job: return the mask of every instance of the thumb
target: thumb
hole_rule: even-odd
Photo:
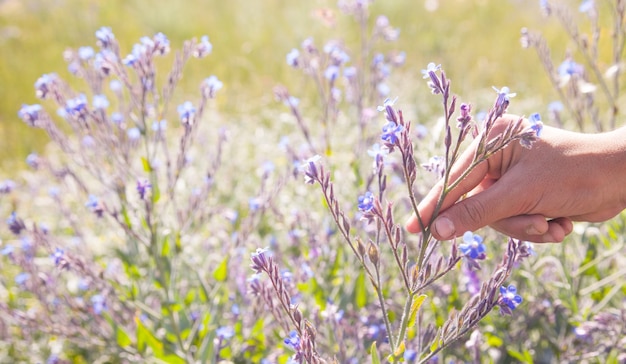
[[[438,217],[432,222],[432,230],[433,236],[439,240],[448,240],[461,235],[467,231],[473,231],[508,217],[518,215],[523,212],[512,211],[512,207],[521,205],[511,200],[513,196],[519,196],[519,194],[512,190],[511,186],[498,181],[489,188],[456,203],[440,213]]]

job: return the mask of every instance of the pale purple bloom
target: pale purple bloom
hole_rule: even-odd
[[[205,79],[202,84],[201,89],[203,93],[204,96],[210,98],[214,98],[217,91],[218,91],[223,88],[223,84],[216,76],[212,75]]]
[[[398,134],[404,130],[404,127],[401,125],[399,125],[392,121],[391,121],[383,126],[382,131],[381,139],[389,144],[395,144],[399,142],[399,138]]]
[[[205,57],[212,52],[212,45],[209,40],[209,36],[205,35],[201,37],[200,42],[196,45],[194,50],[193,52],[193,56],[197,58],[201,58]]]
[[[109,87],[112,91],[117,92],[121,91],[122,89],[122,82],[119,80],[111,80],[109,84]]]
[[[332,82],[333,81],[338,77],[339,73],[339,67],[335,65],[329,65],[331,66],[327,67],[324,73],[325,78]]]
[[[298,49],[294,48],[287,54],[286,59],[286,61],[289,66],[293,67],[297,67],[299,64],[300,53]]]
[[[21,286],[22,285],[30,278],[30,274],[25,272],[22,272],[15,276],[15,283]]]
[[[78,50],[78,55],[81,60],[85,61],[91,59],[93,56],[94,58],[95,53],[92,47],[87,46],[85,47],[80,47]]]
[[[557,71],[560,77],[566,79],[573,76],[582,76],[584,71],[584,67],[576,62],[570,58],[568,58],[559,65]]]
[[[438,65],[432,62],[430,62],[429,64],[428,62],[427,68],[421,71],[422,75],[423,73],[423,78],[425,79],[432,78],[431,73],[435,73],[440,70],[441,70],[441,66],[440,64]]]
[[[93,105],[94,109],[104,109],[108,108],[109,104],[109,102],[106,96],[102,94],[97,94],[99,95],[94,95],[93,100]]]
[[[107,308],[104,296],[101,295],[101,294],[97,294],[93,296],[92,295],[91,300],[93,309],[95,314],[100,315],[104,310],[105,312]]]
[[[16,186],[16,184],[13,180],[7,179],[5,180],[0,182],[0,194],[7,194],[11,192]]]
[[[51,256],[54,262],[55,266],[59,266],[60,263],[65,260],[64,250],[60,248],[56,247],[54,252]]]
[[[216,336],[221,339],[229,339],[234,336],[234,331],[232,327],[230,326],[221,326],[223,327],[219,327],[216,331]]]
[[[71,116],[75,118],[80,118],[85,116],[87,112],[87,99],[84,94],[80,94],[80,95],[74,98],[69,99],[66,101],[65,110],[67,115]]]
[[[48,95],[52,87],[52,83],[56,81],[58,77],[54,72],[49,74],[44,74],[35,82],[36,96],[41,99],[45,99]]]
[[[115,112],[111,114],[110,118],[113,123],[119,125],[124,121],[124,116],[122,113],[118,112]]]
[[[41,105],[37,104],[29,105],[23,104],[21,108],[18,112],[18,117],[24,121],[24,122],[30,126],[34,126],[39,118],[39,114],[42,109]]]
[[[97,44],[102,48],[108,48],[112,43],[114,41],[115,37],[110,27],[102,27],[94,33],[97,39]]]
[[[193,124],[193,120],[196,112],[196,110],[192,103],[189,101],[187,101],[182,104],[178,106],[177,111],[178,109],[179,116],[183,125],[189,125]]]
[[[151,191],[152,185],[147,179],[138,179],[137,182],[136,188],[138,193],[140,197],[143,201],[147,194]]]
[[[580,5],[578,10],[582,13],[588,13],[595,8],[595,1],[593,0],[584,0]]]
[[[531,127],[530,127],[535,133],[537,137],[540,137],[541,132],[543,127],[543,123],[542,123],[540,114],[536,113],[532,113],[528,118],[531,123]]]

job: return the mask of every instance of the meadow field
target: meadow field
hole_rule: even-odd
[[[405,232],[403,223],[438,179],[445,178],[469,139],[487,135],[492,122],[505,112],[536,117],[544,124],[581,132],[607,131],[623,125],[623,48],[626,43],[625,1],[347,0],[286,1],[0,0],[0,214],[7,222],[0,227],[0,363],[515,363],[626,363],[625,214],[603,223],[578,223],[562,244],[531,244],[504,236],[487,227],[442,243],[433,238],[428,221],[417,235]],[[477,160],[517,142],[530,147],[540,131],[540,121],[530,129],[517,128],[490,145]]]

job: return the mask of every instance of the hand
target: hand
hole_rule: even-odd
[[[515,142],[479,165],[445,197],[440,212],[431,225],[431,231],[434,237],[440,240],[446,240],[488,225],[505,234],[518,239],[535,242],[561,242],[573,229],[572,221],[598,222],[608,220],[622,211],[626,206],[626,128],[603,134],[581,134],[544,126],[540,137],[530,150]],[[422,220],[425,224],[430,223],[444,183],[440,181],[417,206]],[[476,139],[452,167],[449,181],[454,182],[471,163],[477,144]],[[512,115],[505,115],[493,126],[492,135],[500,134],[509,124],[519,118]],[[414,214],[407,223],[405,229],[415,234],[421,230]]]

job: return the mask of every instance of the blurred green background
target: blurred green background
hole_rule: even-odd
[[[302,77],[285,64],[285,54],[309,35],[322,42],[336,34],[357,41],[356,23],[337,11],[336,1],[238,0],[225,1],[205,0],[160,1],[136,0],[0,0],[0,171],[25,167],[24,158],[30,152],[42,152],[47,138],[41,131],[27,128],[16,115],[22,103],[37,103],[33,86],[38,77],[46,73],[55,72],[72,81],[62,55],[65,49],[88,45],[95,48],[94,32],[102,26],[110,26],[120,42],[123,54],[127,54],[141,36],[162,32],[168,36],[173,49],[179,49],[185,39],[208,35],[214,47],[209,59],[190,63],[181,86],[187,93],[196,92],[199,82],[208,75],[215,74],[224,82],[225,87],[219,99],[221,111],[245,122],[246,115],[274,103],[272,89],[276,84],[297,82]],[[423,87],[420,71],[430,61],[441,63],[453,82],[454,92],[471,99],[471,92],[505,84],[524,98],[535,98],[537,103],[546,104],[555,97],[534,51],[522,49],[519,42],[520,28],[526,27],[543,31],[554,50],[556,59],[562,59],[567,43],[557,24],[546,23],[536,1],[510,0],[489,1],[485,0],[397,0],[375,2],[371,8],[372,20],[379,14],[387,14],[392,25],[401,29],[399,41],[389,46],[407,53],[406,66],[402,69],[401,88],[410,95],[399,95],[405,101],[420,103],[411,93],[412,88]],[[334,14],[337,23],[329,25],[321,14]]]

